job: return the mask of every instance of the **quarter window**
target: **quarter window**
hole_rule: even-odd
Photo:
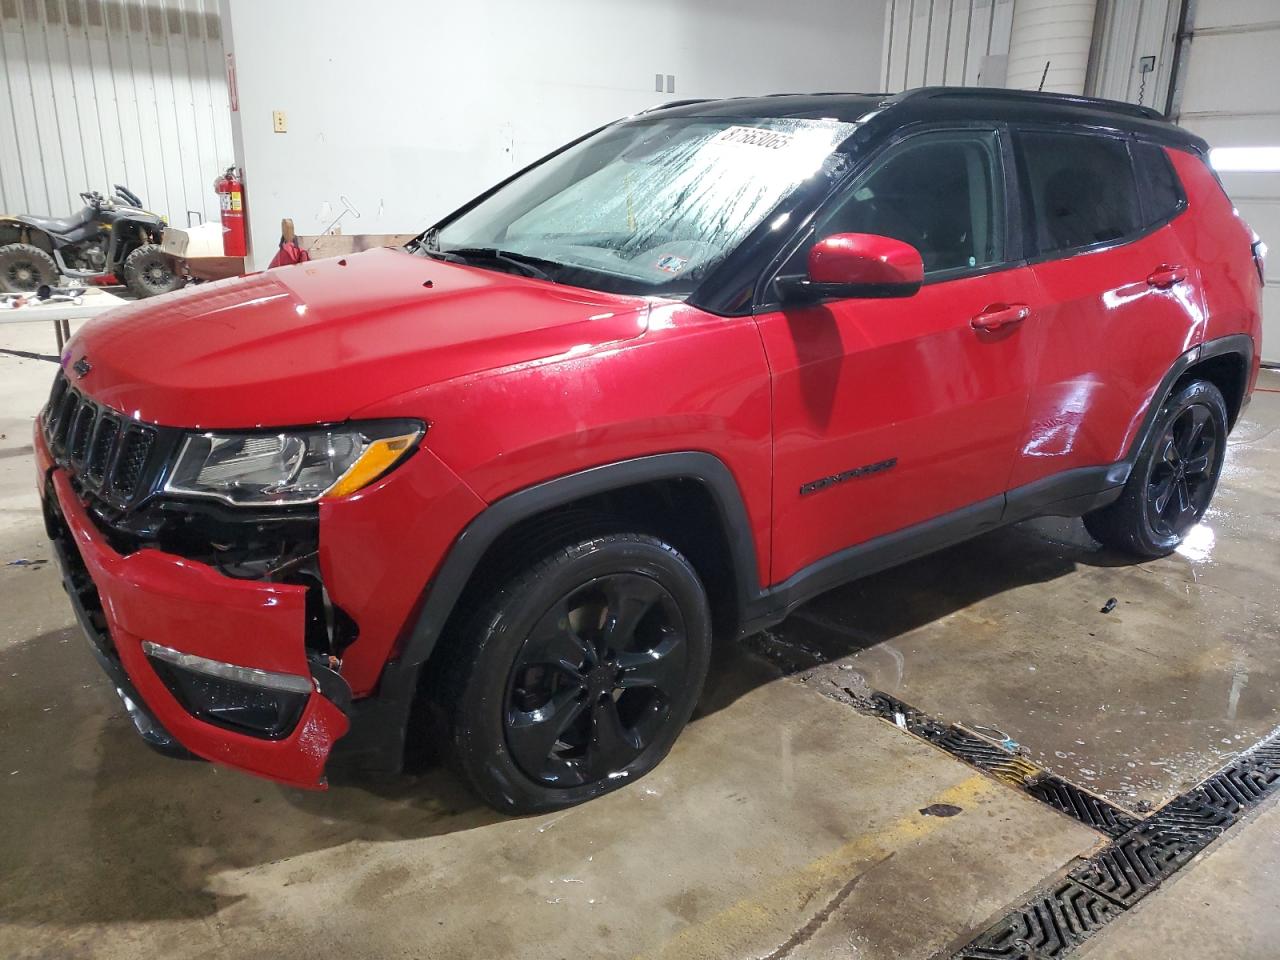
[[[888,152],[853,183],[834,208],[818,218],[814,240],[840,233],[864,233],[890,237],[913,245],[921,254],[926,275],[988,266],[1004,259],[1005,218],[1003,181],[997,136],[994,131],[934,133],[911,138]]]
[[[1163,148],[1154,144],[1139,142],[1132,145],[1144,204],[1145,221],[1150,225],[1168,220],[1178,212],[1184,200],[1182,189],[1172,165]]]
[[[1132,163],[1124,140],[1098,136],[1036,132],[1022,134],[1018,139],[1034,216],[1039,252],[1050,253],[1118,241],[1140,231],[1142,223]]]

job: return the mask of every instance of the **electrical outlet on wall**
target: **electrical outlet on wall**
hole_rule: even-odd
[[[287,132],[287,119],[284,111],[277,110],[272,113],[273,121],[273,130],[277,133],[283,133]]]

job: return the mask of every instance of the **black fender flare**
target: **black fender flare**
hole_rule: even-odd
[[[28,222],[27,215],[2,215],[0,219],[0,229],[18,230],[20,236],[22,231],[28,231],[29,243],[31,234],[38,235],[44,242],[32,244],[47,252],[56,249],[55,238],[45,229],[35,224]]]
[[[339,764],[383,771],[400,769],[411,708],[417,692],[421,669],[434,651],[443,630],[478,565],[498,537],[523,520],[592,495],[610,492],[657,481],[692,480],[703,484],[715,504],[733,563],[737,607],[740,618],[761,596],[754,539],[741,491],[731,471],[719,457],[702,451],[680,451],[645,456],[588,468],[516,491],[497,500],[484,509],[459,533],[424,593],[399,655],[384,666],[376,694],[353,704],[352,730],[335,747],[335,758]]]
[[[1180,355],[1171,366],[1153,393],[1139,428],[1122,462],[1131,469],[1155,425],[1156,418],[1178,380],[1194,365],[1208,359],[1219,356],[1238,355],[1243,363],[1242,406],[1247,399],[1246,389],[1254,355],[1254,343],[1252,338],[1245,334],[1232,334],[1198,344]],[[1127,470],[1120,482],[1128,481]]]

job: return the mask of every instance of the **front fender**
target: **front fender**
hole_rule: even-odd
[[[44,238],[49,242],[49,235],[44,229],[30,222],[28,215],[6,215],[0,216],[0,243],[19,242],[15,239],[10,239],[4,235],[8,231],[19,231],[25,229]]]

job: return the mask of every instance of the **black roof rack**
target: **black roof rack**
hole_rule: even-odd
[[[637,115],[642,115],[668,109],[693,105],[701,103],[711,102],[713,98],[691,98],[665,102],[640,110]]]
[[[1165,116],[1153,108],[1114,100],[1059,93],[988,87],[935,87],[910,89],[894,97],[895,102],[925,99],[981,99],[1080,107],[1143,119],[1163,121]]]
[[[1137,133],[1161,143],[1203,154],[1209,147],[1201,138],[1173,124],[1156,109],[1118,101],[1064,94],[985,87],[925,87],[894,94],[817,93],[674,101],[652,108],[683,116],[737,118],[773,117],[827,119],[863,124],[860,137],[873,139],[905,124],[953,118],[1081,124]]]

